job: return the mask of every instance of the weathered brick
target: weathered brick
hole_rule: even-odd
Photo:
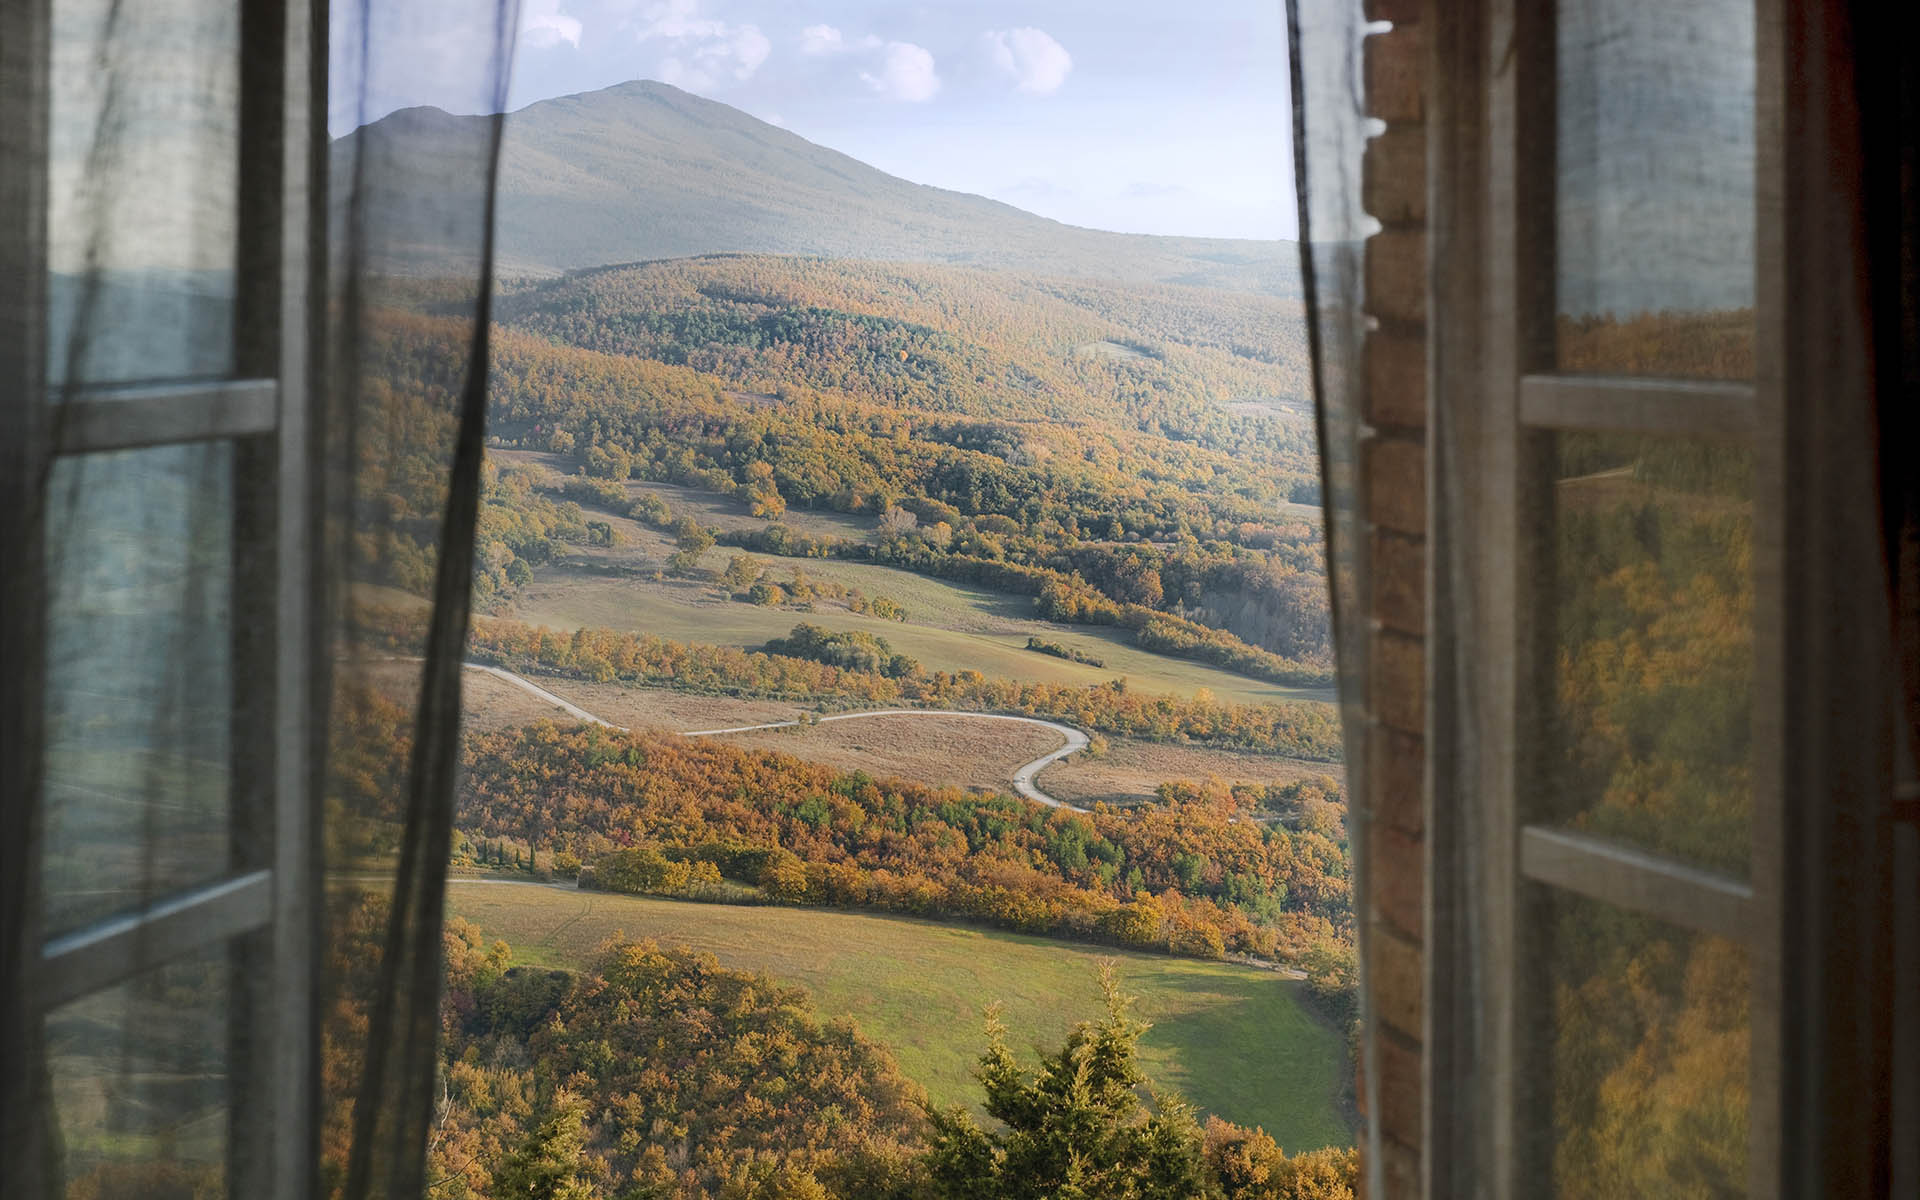
[[[1385,321],[1418,324],[1424,323],[1426,312],[1426,235],[1422,229],[1390,228],[1367,238],[1365,260],[1365,311]]]
[[[1425,36],[1423,28],[1417,23],[1408,23],[1368,37],[1363,42],[1364,87],[1369,114],[1391,123],[1423,121],[1424,115]]]
[[[1427,185],[1426,162],[1426,130],[1420,125],[1392,126],[1367,142],[1362,164],[1362,188],[1363,206],[1367,212],[1388,226],[1425,223]]]
[[[1424,537],[1426,528],[1425,448],[1421,443],[1403,438],[1381,437],[1368,442],[1365,449],[1366,489],[1368,516],[1376,527],[1415,537]]]
[[[1381,725],[1415,735],[1424,733],[1424,645],[1422,640],[1380,630],[1373,636],[1371,649],[1369,691],[1374,715]]]
[[[1426,557],[1424,539],[1376,529],[1373,535],[1370,582],[1375,618],[1386,628],[1414,635],[1423,635],[1425,631],[1425,612]]]
[[[1373,819],[1410,836],[1422,837],[1425,829],[1424,796],[1425,761],[1423,740],[1420,736],[1378,726],[1369,737],[1369,785],[1373,792]]]
[[[1423,1125],[1421,1094],[1422,1069],[1420,1043],[1400,1037],[1389,1030],[1382,1030],[1375,1040],[1379,1061],[1380,1111],[1378,1118],[1383,1135],[1404,1145],[1417,1147],[1421,1144]]]
[[[1423,842],[1377,820],[1369,825],[1368,836],[1371,855],[1369,861],[1369,890],[1371,894],[1371,916],[1417,942],[1422,935],[1424,898],[1424,847]]]
[[[1421,1035],[1424,1004],[1421,946],[1376,922],[1372,930],[1368,945],[1369,980],[1375,1011],[1384,1023],[1409,1036],[1417,1038]]]
[[[1419,1151],[1392,1138],[1386,1138],[1382,1144],[1382,1174],[1386,1200],[1419,1200],[1421,1193],[1420,1184]]]
[[[1426,386],[1426,345],[1423,331],[1403,329],[1376,329],[1367,334],[1365,346],[1365,418],[1370,425],[1383,428],[1424,428],[1427,423]]]
[[[1365,0],[1363,12],[1368,21],[1385,21],[1397,24],[1408,24],[1419,20],[1424,0]]]

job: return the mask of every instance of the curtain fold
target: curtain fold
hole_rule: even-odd
[[[1359,0],[1288,0],[1294,163],[1302,273],[1322,474],[1323,511],[1345,763],[1359,996],[1359,1094],[1366,1119],[1362,1132],[1363,1162],[1369,1195],[1385,1195],[1380,1169],[1378,1036],[1369,984],[1369,897],[1372,797],[1369,780],[1372,729],[1367,528],[1361,494],[1361,452],[1366,435],[1363,355],[1369,323],[1364,310],[1364,239],[1378,226],[1364,211],[1361,187],[1362,154],[1374,121],[1366,116],[1361,54],[1367,26]]]
[[[411,1197],[426,1192],[425,1153],[437,1095],[443,912],[460,736],[461,692],[484,436],[493,246],[494,191],[517,10],[514,0],[459,0],[394,9],[362,3],[334,19],[330,107],[347,131],[332,144],[330,309],[334,320],[328,425],[342,434],[328,449],[324,544],[329,557],[333,733],[326,779],[327,906],[325,989],[323,1176],[344,1197]],[[428,106],[382,112],[409,93],[428,54],[437,95],[491,119],[457,121]],[[423,124],[438,128],[431,155],[407,146],[405,133]],[[371,760],[379,773],[372,787],[363,773]]]

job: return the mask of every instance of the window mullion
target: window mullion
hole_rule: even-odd
[[[1751,938],[1754,895],[1749,887],[1736,881],[1618,845],[1540,826],[1527,826],[1521,833],[1521,872],[1529,879],[1599,900],[1616,907],[1653,916],[1669,924],[1743,942]]]
[[[1529,427],[1599,432],[1637,433],[1721,439],[1743,439],[1752,436],[1756,422],[1755,389],[1751,384],[1700,381],[1533,374],[1521,379],[1521,421]]]
[[[266,926],[273,916],[273,872],[260,869],[169,898],[145,909],[46,942],[34,979],[35,1005],[43,1012],[191,952]]]
[[[72,455],[273,433],[278,425],[278,383],[271,378],[78,390],[56,406],[57,420],[54,436],[56,453]]]

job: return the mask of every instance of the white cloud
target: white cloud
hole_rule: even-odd
[[[1057,40],[1043,30],[1031,27],[1020,27],[1009,30],[989,32],[985,35],[991,56],[996,65],[1013,78],[1018,91],[1035,95],[1045,95],[1057,91],[1064,83],[1073,66],[1072,56]]]
[[[643,8],[636,32],[641,42],[660,41],[669,44],[671,52],[659,63],[658,72],[663,81],[694,91],[710,91],[730,81],[739,82],[751,78],[771,54],[772,44],[758,26],[750,23],[736,25],[704,14],[704,0],[656,0]]]
[[[823,23],[804,28],[801,33],[800,52],[807,55],[818,55],[834,53],[845,48],[845,44],[841,30]]]
[[[923,102],[930,99],[939,91],[941,84],[933,55],[923,47],[911,43],[893,42],[887,44],[877,73],[862,72],[861,77],[873,90],[890,99],[911,102]]]
[[[639,35],[642,41],[654,38],[682,39],[717,37],[726,34],[727,24],[723,21],[701,15],[704,0],[654,0],[644,6]]]
[[[582,32],[582,24],[579,19],[563,14],[560,10],[559,0],[524,0],[521,12],[519,39],[521,44],[537,49],[551,48],[564,41],[578,49]]]

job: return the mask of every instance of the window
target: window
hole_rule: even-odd
[[[1432,1145],[1433,1187],[1480,1180],[1494,1196],[1835,1194],[1869,1184],[1888,1071],[1891,984],[1884,970],[1893,694],[1876,641],[1885,622],[1871,489],[1848,485],[1871,472],[1870,390],[1856,356],[1871,314],[1848,309],[1836,272],[1814,265],[1852,256],[1849,221],[1847,159],[1815,132],[1847,90],[1819,73],[1838,51],[1810,36],[1824,8],[1732,0],[1677,9],[1633,0],[1486,5],[1460,18],[1439,78],[1454,118],[1482,152],[1435,166],[1449,205],[1435,235],[1436,324],[1441,502],[1457,520],[1435,572],[1457,657],[1434,677],[1436,738],[1464,748],[1460,772],[1436,779],[1434,820],[1447,822],[1434,858],[1433,1071],[1428,1107],[1450,1132]]]
[[[48,1169],[111,1194],[218,1181],[233,1195],[298,1194],[307,1180],[313,855],[308,706],[307,324],[310,22],[304,6],[279,0],[173,0],[135,5],[53,0],[8,6],[0,20],[0,107],[10,131],[0,153],[9,220],[0,239],[10,294],[0,335],[0,375],[21,386],[0,405],[0,442],[8,446],[6,543],[22,551],[3,621],[12,690],[4,725],[7,805],[36,804],[39,836],[7,847],[8,911],[32,987],[14,995],[46,1066],[34,1137],[62,1148]]]

